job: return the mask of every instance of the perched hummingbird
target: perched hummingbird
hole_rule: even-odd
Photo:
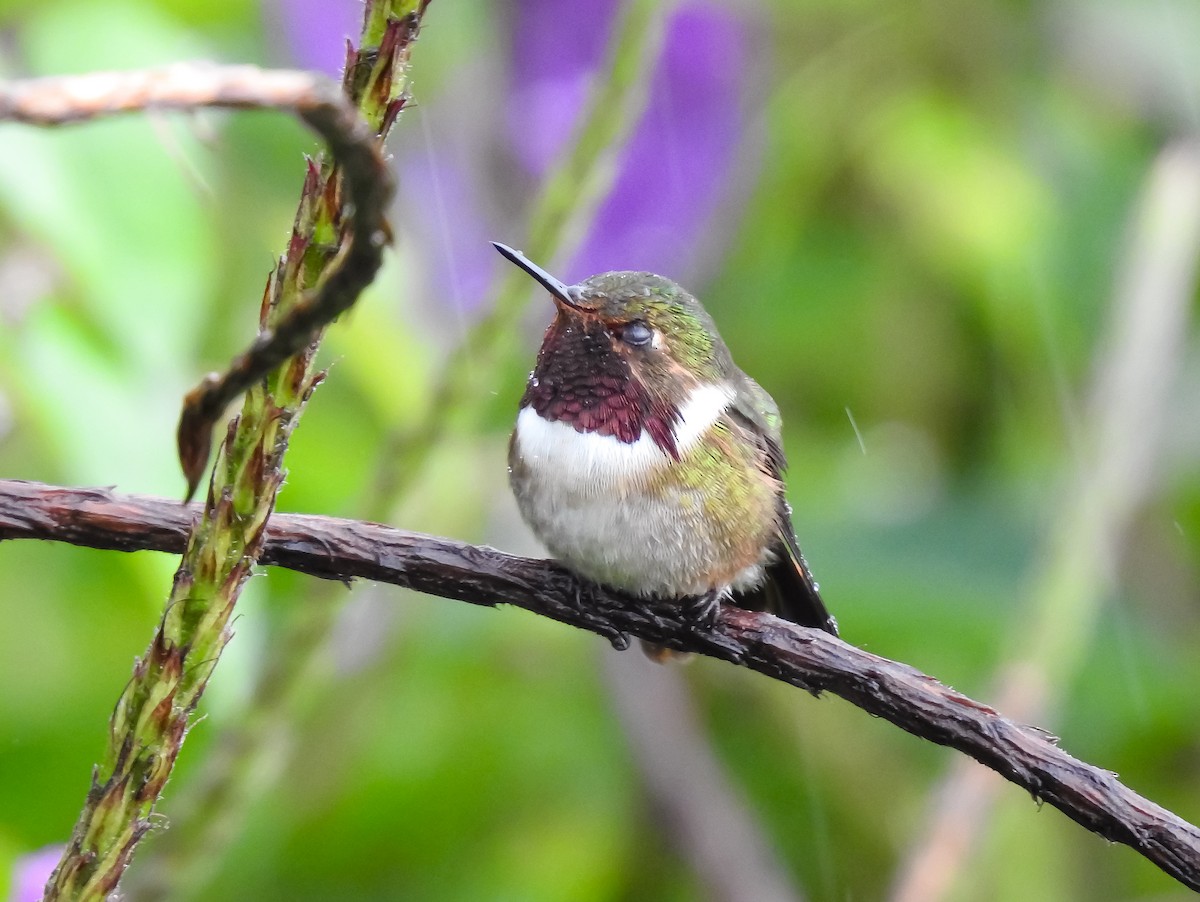
[[[556,558],[585,579],[643,598],[679,599],[687,615],[702,627],[711,626],[724,600],[749,610],[768,610],[794,622],[837,634],[836,622],[827,611],[795,538],[782,478],[785,466],[778,409],[769,394],[735,365],[712,320],[699,301],[674,282],[648,272],[608,272],[569,287],[506,245],[494,243],[496,250],[539,282],[551,295],[557,309],[527,383],[509,449],[510,482],[523,518]],[[662,650],[646,648],[651,657],[664,657]]]

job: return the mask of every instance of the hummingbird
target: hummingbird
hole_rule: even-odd
[[[837,623],[827,610],[795,537],[783,479],[785,466],[779,409],[769,394],[736,366],[710,315],[696,298],[670,279],[647,272],[614,271],[568,286],[508,246],[493,242],[495,248],[548,291],[556,307],[525,388],[509,447],[509,481],[524,520],[556,559],[585,579],[642,599],[678,600],[684,615],[699,628],[711,628],[724,602],[751,610],[767,610],[791,621],[837,635]],[[650,657],[662,660],[676,653],[643,643]]]

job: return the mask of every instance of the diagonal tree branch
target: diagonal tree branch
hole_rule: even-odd
[[[1013,721],[907,665],[871,654],[816,630],[806,629],[768,615],[726,607],[712,632],[697,632],[672,605],[638,603],[581,581],[554,562],[515,557],[490,549],[370,523],[307,515],[275,514],[266,524],[261,561],[332,579],[366,578],[483,606],[509,604],[607,637],[616,647],[627,647],[629,633],[657,644],[729,661],[815,693],[829,691],[919,737],[961,751],[1104,838],[1130,846],[1186,886],[1200,891],[1200,829],[1122,785],[1114,774],[1072,758],[1049,733]],[[151,550],[180,553],[199,508],[152,497],[117,494],[109,490],[55,487],[31,482],[0,480],[0,539],[36,538],[122,551]]]

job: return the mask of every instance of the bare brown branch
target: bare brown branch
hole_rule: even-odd
[[[712,632],[696,632],[671,605],[641,604],[582,582],[555,563],[511,556],[491,549],[369,523],[309,515],[275,514],[268,522],[261,561],[332,579],[366,578],[479,605],[510,604],[602,635],[623,648],[632,634],[659,644],[732,662],[813,692],[829,691],[919,737],[962,751],[1105,839],[1129,845],[1189,888],[1200,890],[1200,829],[1122,785],[1114,774],[1072,758],[1044,731],[1014,722],[907,665],[876,656],[816,630],[805,629],[768,615],[726,607]],[[0,482],[0,539],[37,538],[106,549],[180,552],[199,508],[152,497],[117,494],[109,490],[65,488],[12,480]]]
[[[334,81],[308,72],[265,70],[249,65],[229,66],[194,63],[140,71],[99,73],[0,83],[0,119],[45,126],[66,124],[121,113],[153,109],[192,109],[204,107],[273,109],[292,112],[322,137],[340,168],[346,196],[350,237],[334,266],[316,289],[298,301],[273,328],[264,329],[223,374],[211,374],[186,396],[177,433],[179,455],[191,498],[208,463],[215,423],[227,405],[257,381],[309,344],[321,328],[349,308],[381,267],[383,249],[392,239],[384,216],[394,185],[379,148],[377,135]],[[389,110],[387,123],[398,110]]]

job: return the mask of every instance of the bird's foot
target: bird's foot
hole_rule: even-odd
[[[599,585],[583,579],[578,579],[572,601],[575,612],[610,642],[614,649],[623,651],[629,648],[631,640],[628,634],[613,626],[609,621],[598,616],[596,611],[601,610],[600,595],[603,590]]]
[[[723,594],[721,590],[711,590],[700,595],[687,598],[682,602],[682,613],[684,617],[697,631],[711,631],[715,625],[721,610],[721,599]]]

